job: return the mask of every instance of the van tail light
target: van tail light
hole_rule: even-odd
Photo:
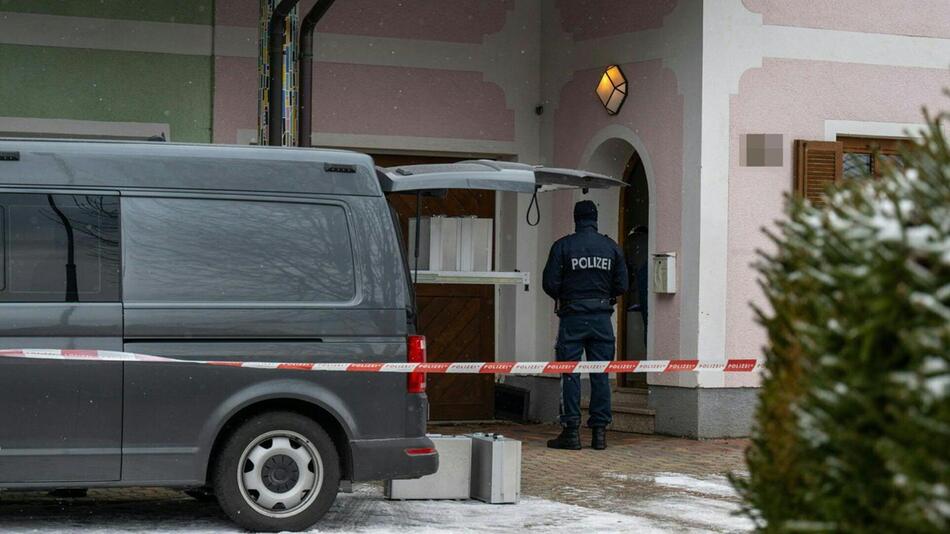
[[[426,363],[426,340],[425,336],[419,335],[410,335],[407,340],[407,361],[410,363]],[[426,388],[426,377],[425,373],[409,373],[407,377],[407,389],[408,393],[424,393]]]

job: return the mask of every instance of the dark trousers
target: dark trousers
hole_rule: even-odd
[[[610,361],[614,358],[615,340],[611,314],[598,314],[570,315],[560,317],[556,355],[558,361],[579,361],[585,352],[588,361]],[[604,373],[590,374],[591,389],[590,416],[587,423],[589,427],[606,427],[611,421],[611,411],[610,388],[608,375]],[[579,373],[562,375],[561,383],[562,388],[560,423],[569,427],[579,427],[581,418],[580,409],[581,390]]]

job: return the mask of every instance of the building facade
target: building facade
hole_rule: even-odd
[[[617,315],[620,358],[759,357],[766,340],[749,303],[763,304],[752,265],[758,250],[770,247],[761,229],[781,217],[784,196],[820,174],[821,150],[830,151],[832,177],[873,164],[872,150],[911,135],[922,124],[921,106],[946,110],[950,101],[942,92],[950,83],[950,3],[942,0],[437,0],[338,0],[316,28],[312,114],[312,145],[361,150],[391,164],[484,157],[588,169],[628,180],[630,188],[586,193],[599,204],[601,231],[631,245],[635,227],[646,227],[645,243],[631,249],[646,262],[650,254],[675,254],[676,291],[649,294],[645,344],[640,315],[625,302]],[[158,134],[176,142],[257,143],[261,0],[92,1],[6,0],[0,3],[0,135],[145,139]],[[557,323],[552,303],[534,283],[527,292],[520,287],[432,288],[422,291],[443,313],[431,319],[429,336],[455,328],[439,317],[473,315],[442,342],[445,356],[462,347],[472,359],[551,360]],[[630,393],[647,430],[696,437],[745,436],[752,418],[758,375],[690,372],[618,381],[618,391]],[[572,230],[571,208],[582,192],[541,193],[539,225],[526,224],[530,196],[504,192],[488,197],[458,197],[457,206],[433,205],[431,210],[486,215],[495,220],[495,270],[529,272],[537,282],[551,242]],[[556,415],[556,379],[527,377],[507,382],[532,392],[531,416],[549,421]],[[594,91],[606,66],[617,64],[627,80],[626,99],[617,114],[609,115]],[[443,396],[446,404],[473,391],[470,405],[483,404],[493,393],[458,381]],[[303,0],[301,14],[314,2]],[[467,417],[460,407],[452,418]]]

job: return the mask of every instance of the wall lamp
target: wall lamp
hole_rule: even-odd
[[[618,113],[625,100],[627,93],[627,80],[618,65],[610,65],[605,69],[597,86],[596,92],[605,109],[609,115],[614,115]]]

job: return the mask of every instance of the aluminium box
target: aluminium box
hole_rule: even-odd
[[[516,503],[520,500],[521,480],[521,465],[522,453],[521,442],[498,434],[475,433],[471,435],[472,441],[471,497],[492,504],[505,504]]]
[[[386,498],[394,500],[433,499],[470,499],[472,456],[472,439],[467,436],[452,436],[432,434],[427,436],[432,440],[439,455],[439,467],[436,473],[416,479],[385,481],[384,494]]]
[[[430,236],[429,271],[459,271],[459,237],[460,219],[443,216],[433,216],[430,220]]]
[[[488,218],[479,218],[473,216],[460,218],[459,241],[459,270],[470,272],[491,272],[493,239],[493,220]]]
[[[492,270],[493,262],[493,255],[494,235],[493,220],[489,218],[478,218],[474,220],[473,237],[473,271],[487,272]]]

